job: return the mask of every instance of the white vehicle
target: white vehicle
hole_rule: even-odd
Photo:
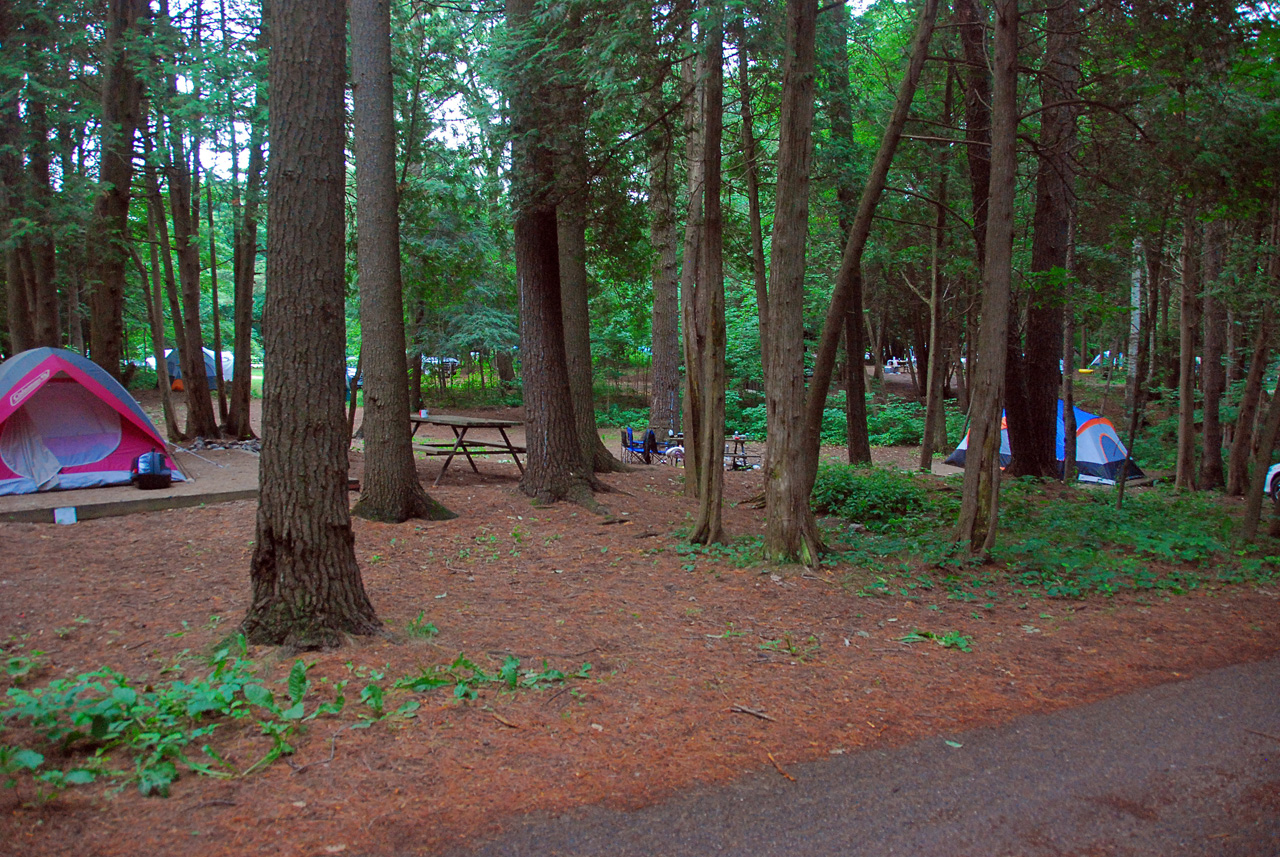
[[[1267,472],[1266,478],[1264,484],[1264,493],[1275,501],[1280,501],[1280,462],[1271,466]]]

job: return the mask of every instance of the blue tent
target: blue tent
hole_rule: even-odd
[[[1124,466],[1128,451],[1121,442],[1112,423],[1108,419],[1087,412],[1077,407],[1074,411],[1076,422],[1076,467],[1080,481],[1115,484]],[[1057,408],[1056,453],[1060,473],[1065,457],[1065,440],[1064,403],[1059,399]],[[1002,467],[1007,465],[1012,458],[1005,416],[1002,412],[1000,460]],[[969,438],[967,433],[958,448],[945,460],[946,464],[963,467]],[[1128,462],[1127,479],[1141,478],[1145,474],[1132,462]]]

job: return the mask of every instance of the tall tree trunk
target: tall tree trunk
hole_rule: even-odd
[[[926,377],[926,413],[920,455],[920,470],[931,472],[933,456],[941,435],[941,442],[945,443],[945,416],[943,391],[947,358],[943,351],[943,324],[942,303],[945,292],[942,282],[942,257],[945,245],[945,231],[948,200],[948,166],[950,147],[938,150],[938,203],[936,207],[932,241],[929,311],[929,336]],[[948,68],[944,94],[943,124],[949,126],[952,120],[953,69]]]
[[[446,520],[457,516],[429,496],[418,479],[408,423],[409,408],[395,154],[395,127],[393,107],[390,0],[350,0],[351,56],[357,207],[357,259],[361,320],[361,357],[370,356],[364,383],[363,431],[365,442],[365,464],[361,495],[352,513],[367,519],[397,524],[411,518]],[[343,362],[343,385],[347,381]]]
[[[213,408],[204,359],[201,311],[201,275],[198,243],[198,224],[192,218],[192,179],[182,133],[175,127],[170,128],[170,154],[166,169],[180,288],[184,338],[180,341],[179,352],[187,401],[187,434],[191,436],[218,437],[221,432]],[[171,85],[171,91],[176,92],[176,85]]]
[[[164,319],[157,219],[163,221],[163,214],[157,205],[147,204],[147,214],[150,261],[150,273],[151,287],[147,288],[147,275],[143,272],[142,281],[146,295],[152,338],[152,350],[155,361],[158,385],[160,391],[167,438],[172,442],[179,442],[187,439],[179,427],[172,398],[171,384],[165,352]]]
[[[258,217],[260,208],[262,177],[266,167],[263,149],[263,135],[259,125],[255,124],[251,126],[242,220],[240,225],[234,269],[234,358],[232,387],[228,418],[227,431],[233,437],[246,439],[254,436],[250,420],[251,376],[251,346],[253,295],[258,247]],[[259,107],[266,107],[265,99],[260,96]]]
[[[53,195],[50,182],[50,154],[48,140],[49,131],[46,106],[42,98],[30,98],[27,104],[26,121],[31,137],[28,158],[32,199],[38,231],[28,242],[32,265],[30,281],[35,340],[38,346],[59,347],[62,342],[56,274],[56,252],[52,233],[54,225],[52,219]],[[38,43],[47,35],[47,21],[41,16],[33,16],[30,25],[34,33],[31,38]]]
[[[804,287],[815,87],[815,47],[818,0],[788,0],[786,6],[787,30],[779,124],[780,130],[777,187],[771,246],[768,305],[769,335],[764,354],[768,440],[764,462],[766,519],[764,553],[769,560],[814,562],[822,543],[809,502],[810,488],[803,468],[805,444]]]
[[[673,167],[674,157],[674,132],[661,97],[661,85],[657,85],[647,102],[650,115],[663,116],[654,129],[649,147],[649,197],[650,239],[654,252],[651,280],[653,297],[651,310],[652,352],[650,394],[650,421],[652,425],[674,431],[680,427],[680,406],[679,401],[681,349],[679,323],[679,272]]]
[[[1126,413],[1136,413],[1139,409],[1140,374],[1138,370],[1138,354],[1143,333],[1142,322],[1144,315],[1144,306],[1143,301],[1144,257],[1141,238],[1134,239],[1132,267],[1130,279],[1130,309],[1125,361],[1126,377],[1125,399],[1124,408]]]
[[[808,394],[805,458],[802,464],[807,490],[811,492],[817,469],[822,417],[838,347],[854,297],[862,292],[862,255],[869,235],[875,208],[886,183],[887,175],[907,118],[932,37],[938,9],[937,0],[925,0],[911,46],[907,68],[897,94],[893,110],[882,136],[880,146],[863,190],[858,209],[845,246],[819,344]]]
[[[959,30],[965,62],[965,134],[974,223],[973,230],[978,269],[984,270],[991,162],[991,78],[986,47],[986,20],[977,0],[955,0],[954,15]],[[975,324],[973,331],[972,342],[977,340],[977,329]]]
[[[1229,453],[1226,493],[1233,496],[1241,496],[1248,485],[1248,470],[1255,434],[1254,428],[1258,415],[1268,361],[1271,353],[1271,342],[1273,335],[1273,311],[1267,306],[1255,336],[1255,343],[1238,412],[1235,431]]]
[[[1195,490],[1195,361],[1195,334],[1199,324],[1200,248],[1194,207],[1189,201],[1184,203],[1182,257],[1182,275],[1179,330],[1179,414],[1175,487]]]
[[[1077,444],[1077,426],[1075,416],[1074,379],[1076,370],[1075,315],[1072,293],[1074,289],[1075,245],[1075,211],[1073,206],[1068,213],[1068,233],[1064,288],[1064,304],[1066,308],[1063,334],[1064,361],[1062,379],[1063,416],[1064,432],[1064,457],[1062,469],[1062,478],[1065,484],[1071,485],[1076,478]]]
[[[382,627],[365,592],[356,558],[347,495],[348,443],[342,409],[345,372],[344,167],[345,5],[341,0],[271,0],[272,46],[269,77],[271,92],[267,259],[270,288],[264,313],[265,379],[259,508],[251,567],[252,602],[242,627],[250,642],[302,648],[340,645],[345,634],[373,634]]]
[[[970,410],[971,424],[957,536],[959,541],[967,542],[971,552],[987,552],[992,548],[996,530],[1000,473],[1001,420],[1012,270],[1013,208],[1017,172],[1016,137],[1018,118],[1017,93],[1017,54],[1019,13],[1017,0],[997,0],[995,7],[996,19],[992,118],[991,177],[983,284],[983,307]]]
[[[1252,457],[1252,474],[1248,490],[1245,497],[1245,513],[1241,528],[1241,540],[1246,543],[1252,542],[1256,537],[1263,503],[1269,500],[1264,491],[1266,475],[1277,440],[1280,436],[1280,380],[1278,380],[1272,394],[1265,421],[1259,433],[1259,443]]]
[[[722,520],[725,393],[726,324],[725,320],[721,196],[721,150],[723,127],[723,8],[714,4],[702,24],[703,43],[699,63],[699,76],[703,81],[699,110],[703,125],[703,233],[698,244],[699,260],[692,301],[692,324],[686,327],[686,342],[692,342],[694,359],[686,359],[689,375],[700,374],[701,398],[695,426],[696,440],[698,510],[690,538],[691,543],[708,544],[725,541]]]
[[[685,446],[685,470],[684,491],[687,497],[697,497],[700,483],[700,458],[697,454],[703,395],[702,376],[698,369],[700,357],[695,336],[695,313],[694,306],[695,286],[703,278],[701,244],[704,237],[705,202],[705,125],[699,112],[704,99],[705,80],[690,52],[682,64],[682,91],[684,102],[685,151],[687,182],[687,206],[682,249],[680,295],[685,371],[685,394],[682,402]]]
[[[215,356],[215,375],[218,403],[218,418],[221,424],[225,426],[228,417],[227,380],[224,376],[222,356],[223,350],[223,343],[220,318],[221,314],[218,283],[218,266],[216,250],[215,227],[213,208],[213,182],[209,181],[206,186],[207,196],[207,219],[209,231],[209,247],[213,333],[213,349]]]
[[[582,61],[583,27],[580,8],[570,12],[562,86],[559,184],[560,189],[557,221],[562,310],[567,369],[577,430],[584,456],[595,473],[629,470],[616,459],[603,444],[596,425],[593,389],[593,361],[591,351],[586,239],[590,168],[586,158],[587,146],[585,128],[586,91],[577,69]]]
[[[555,205],[551,195],[555,184],[554,152],[549,142],[554,136],[554,99],[547,79],[533,71],[534,57],[550,36],[533,19],[533,0],[506,0],[507,24],[517,43],[515,67],[508,69],[512,140],[512,193],[515,212],[514,239],[520,310],[520,336],[526,416],[527,462],[520,490],[544,503],[567,499],[593,507],[591,466],[583,454],[575,420],[564,347],[564,332]]]
[[[769,353],[769,325],[770,313],[767,263],[764,252],[759,180],[759,154],[755,136],[749,56],[745,22],[745,8],[735,13],[733,20],[734,34],[739,53],[738,67],[741,116],[740,130],[745,189],[748,203],[748,220],[752,279],[756,301],[760,343],[762,356]],[[764,380],[767,388],[769,373],[765,372]]]
[[[101,187],[95,206],[91,233],[96,239],[90,255],[93,260],[91,307],[90,358],[116,379],[120,379],[125,271],[128,255],[124,248],[128,241],[128,212],[133,171],[133,139],[138,124],[142,84],[136,72],[138,61],[133,46],[140,43],[141,22],[149,15],[149,3],[145,0],[108,0],[107,23],[102,80],[101,161],[99,170]]]
[[[1223,267],[1224,236],[1221,223],[1215,221],[1207,225],[1204,232],[1206,266],[1202,276],[1204,333],[1201,371],[1203,400],[1203,425],[1201,459],[1198,482],[1200,490],[1220,489],[1225,483],[1222,454],[1223,430],[1220,415],[1221,402],[1225,391],[1225,374],[1223,364],[1226,318],[1225,309],[1218,290]]]
[[[832,8],[831,24],[827,29],[830,46],[828,51],[830,91],[827,98],[833,141],[847,166],[837,176],[836,194],[840,235],[850,235],[856,213],[858,196],[854,184],[855,177],[852,167],[855,151],[849,81],[848,20],[847,4],[842,0]],[[849,300],[849,307],[845,315],[843,337],[846,356],[843,384],[846,394],[846,441],[848,462],[852,464],[867,464],[871,462],[871,452],[868,433],[866,403],[866,379],[863,356],[866,350],[866,338],[864,334],[862,289],[860,281]]]
[[[1048,8],[1046,20],[1048,39],[1040,77],[1042,110],[1032,248],[1031,271],[1043,275],[1028,296],[1025,344],[1020,348],[1016,337],[1011,333],[1005,409],[1012,457],[1007,469],[1008,475],[1056,478],[1056,422],[1063,325],[1063,285],[1056,273],[1065,269],[1069,212],[1074,200],[1074,174],[1079,68],[1078,43],[1079,37],[1078,0],[1065,0]]]

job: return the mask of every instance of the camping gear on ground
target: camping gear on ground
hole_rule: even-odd
[[[1114,484],[1124,468],[1128,453],[1118,436],[1113,425],[1108,419],[1087,412],[1077,407],[1074,411],[1076,422],[1076,467],[1079,481]],[[1056,456],[1060,474],[1065,460],[1065,445],[1064,402],[1058,400],[1056,427]],[[1005,415],[1002,411],[1000,459],[1002,469],[1012,458]],[[969,436],[968,432],[959,446],[944,462],[949,465],[964,467]],[[1144,474],[1133,462],[1128,461],[1127,479],[1143,478]]]
[[[156,451],[144,453],[133,460],[131,468],[132,481],[138,488],[149,490],[160,489],[169,487],[172,481],[172,470],[166,465],[163,453]]]
[[[0,364],[0,495],[131,483],[133,463],[141,454],[164,449],[166,445],[135,399],[103,369],[75,352],[45,347],[19,353]],[[172,460],[165,459],[165,467],[175,471]],[[171,479],[182,480],[181,473],[173,472]]]

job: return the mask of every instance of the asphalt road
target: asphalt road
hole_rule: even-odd
[[[937,737],[894,750],[861,752],[789,769],[795,783],[768,769],[726,786],[687,792],[663,804],[628,813],[586,807],[557,817],[531,817],[516,823],[501,837],[463,855],[636,855],[740,855],[754,857],[820,855],[945,855],[949,857],[1148,857],[1280,857],[1280,657],[1264,662],[1224,668],[1205,675],[1054,714],[1025,717],[1004,726],[947,736],[958,748]]]

